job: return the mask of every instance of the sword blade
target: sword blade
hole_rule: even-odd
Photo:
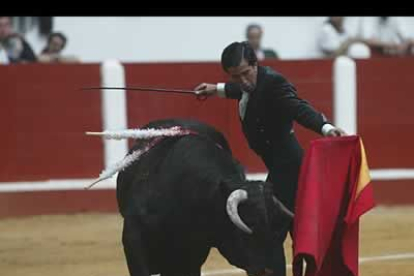
[[[192,90],[174,89],[157,88],[151,87],[85,87],[87,88],[82,88],[82,90],[123,90],[142,91],[162,92],[163,92],[186,94],[191,94],[195,95],[197,91]]]

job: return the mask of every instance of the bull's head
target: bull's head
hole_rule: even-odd
[[[248,200],[249,199],[248,192],[243,189],[237,189],[231,193],[227,200],[226,210],[229,217],[234,224],[241,230],[248,234],[252,234],[254,232],[244,223],[239,214],[238,209],[239,204]],[[273,208],[277,208],[281,213],[293,219],[294,214],[288,209],[273,195],[272,200],[274,204]]]
[[[293,213],[284,206],[273,194],[272,184],[258,181],[248,182],[232,190],[227,198],[226,209],[228,217],[234,226],[230,237],[223,241],[219,250],[227,259],[232,264],[246,270],[249,275],[264,275],[271,270],[269,256],[273,255],[275,241],[282,230],[289,226],[293,217]]]

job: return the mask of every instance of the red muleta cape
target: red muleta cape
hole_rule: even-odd
[[[293,234],[293,276],[303,275],[303,261],[306,260],[306,267],[305,276],[358,276],[359,217],[375,206],[373,193],[364,147],[360,136],[346,136],[342,137],[323,138],[312,141],[309,149],[305,155],[300,174],[296,201]]]

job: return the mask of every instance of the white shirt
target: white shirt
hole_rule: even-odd
[[[265,58],[265,56],[263,50],[259,49],[256,51],[255,52],[256,56],[258,60],[264,60]]]
[[[239,116],[240,116],[243,121],[245,116],[247,106],[249,99],[249,93],[242,91],[242,96],[240,101],[239,102]]]
[[[240,101],[239,102],[239,114],[243,121],[243,119],[244,119],[247,106],[249,99],[249,93],[242,91],[242,96]],[[226,98],[225,89],[225,83],[218,83],[217,86],[217,95],[222,98]],[[333,125],[327,123],[322,126],[322,130],[321,130],[324,136],[332,129],[335,128]]]
[[[5,49],[0,46],[0,64],[9,64],[9,59],[7,54],[5,50]]]
[[[364,17],[360,22],[360,27],[359,36],[365,39],[375,39],[380,41],[384,43],[394,43],[399,44],[408,37],[408,29],[398,17],[389,17],[385,23],[381,23],[381,19],[378,17]]]
[[[394,18],[388,18],[386,22],[382,24],[379,18],[374,26],[374,32],[371,37],[380,40],[381,42],[388,43],[393,43],[398,44],[404,41],[402,34],[401,27],[401,26],[398,21]]]
[[[320,32],[317,38],[317,42],[319,50],[326,55],[325,51],[328,52],[333,52],[337,50],[346,40],[350,38],[349,34],[345,31],[343,33],[339,33],[330,23],[324,23]]]

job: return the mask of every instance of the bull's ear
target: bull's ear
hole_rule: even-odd
[[[240,162],[236,161],[235,161],[238,172],[238,176],[244,181],[246,181],[246,169]]]

